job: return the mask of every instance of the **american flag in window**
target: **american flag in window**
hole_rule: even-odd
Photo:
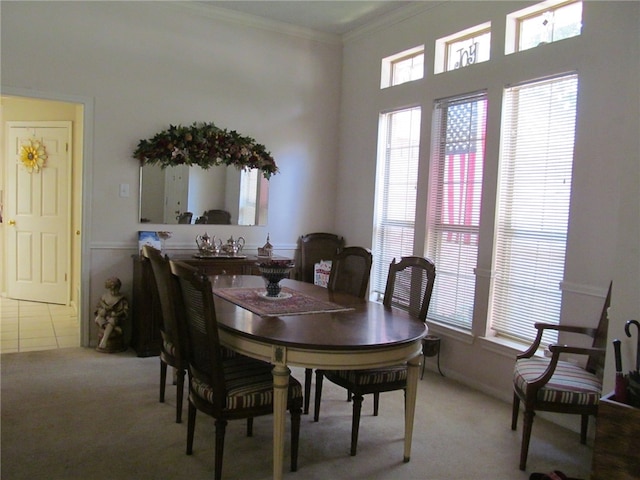
[[[435,104],[432,140],[433,144],[430,175],[428,216],[427,221],[427,254],[436,264],[437,276],[428,318],[463,329],[471,329],[474,303],[475,269],[477,262],[478,240],[482,186],[487,101],[485,92],[439,101]]]
[[[486,101],[475,101],[448,105],[446,112],[446,125],[443,162],[441,223],[450,227],[447,237],[447,241],[470,243],[472,238],[467,229],[458,227],[477,227],[479,223],[480,209],[480,197],[482,181],[482,163],[478,156],[482,156],[484,151],[484,133],[486,105]]]

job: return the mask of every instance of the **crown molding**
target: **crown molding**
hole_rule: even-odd
[[[347,43],[353,41],[382,29],[384,29],[404,21],[414,16],[425,12],[446,3],[451,0],[433,1],[417,1],[410,5],[391,12],[371,21],[365,25],[350,31],[341,36],[343,43]]]
[[[260,29],[276,33],[283,34],[314,41],[334,45],[342,45],[342,39],[340,35],[330,34],[311,29],[300,27],[284,22],[280,22],[262,17],[211,5],[206,5],[196,1],[161,1],[154,4],[189,13],[201,17],[205,17],[251,28]]]

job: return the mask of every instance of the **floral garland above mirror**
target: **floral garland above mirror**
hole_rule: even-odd
[[[266,179],[278,172],[278,168],[273,158],[264,145],[256,143],[254,139],[241,135],[234,131],[219,128],[212,123],[195,123],[188,127],[170,125],[168,129],[161,132],[149,139],[141,140],[133,153],[133,157],[139,160],[143,164],[159,165],[163,168],[184,164],[189,165],[197,165],[205,169],[213,166],[226,165],[232,165],[240,169],[260,169]]]

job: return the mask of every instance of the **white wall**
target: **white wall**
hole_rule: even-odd
[[[271,151],[281,171],[271,179],[268,227],[219,226],[211,233],[223,238],[243,236],[252,248],[263,245],[268,232],[276,248],[295,248],[297,237],[311,231],[332,231],[334,218],[341,55],[339,42],[323,42],[264,28],[253,28],[238,22],[217,20],[190,2],[179,2],[178,6],[163,2],[1,2],[1,67],[3,88],[89,98],[93,104],[93,148],[87,161],[92,163],[92,173],[85,187],[90,193],[91,230],[82,233],[88,237],[89,250],[83,259],[85,270],[90,272],[90,294],[82,319],[93,324],[91,312],[102,292],[105,279],[114,274],[123,280],[123,291],[131,292],[132,263],[129,256],[137,251],[137,230],[162,230],[158,225],[138,223],[138,163],[131,155],[139,140],[149,137],[173,124],[190,124],[196,121],[212,122],[256,139]],[[167,246],[195,247],[196,226],[171,226],[174,234]],[[129,183],[131,194],[127,199],[118,196],[121,183]]]
[[[431,7],[424,6],[420,12],[379,30],[351,36],[345,44],[343,64],[343,99],[341,105],[341,142],[336,230],[344,233],[350,242],[371,246],[373,202],[378,118],[380,112],[410,105],[421,105],[423,109],[419,195],[417,253],[422,254],[432,110],[434,100],[486,88],[489,96],[488,132],[481,232],[481,241],[492,238],[499,142],[501,98],[504,85],[574,70],[579,74],[578,120],[566,271],[563,292],[562,322],[596,325],[609,281],[614,281],[609,338],[625,337],[622,326],[626,320],[640,316],[640,256],[638,251],[640,214],[639,87],[639,4],[635,2],[584,2],[583,32],[581,36],[509,56],[504,55],[505,15],[534,2],[456,2]],[[477,278],[481,295],[476,306],[474,336],[431,325],[443,337],[442,366],[450,375],[506,400],[511,399],[511,377],[515,350],[483,337],[490,277],[486,275]],[[492,52],[490,61],[440,75],[433,75],[434,44],[436,39],[487,21],[492,21]],[[380,91],[381,58],[421,44],[425,45],[425,79]],[[491,241],[480,246],[479,270],[491,271]],[[635,363],[635,338],[624,342],[626,369]],[[612,355],[608,355],[607,389],[612,388]]]

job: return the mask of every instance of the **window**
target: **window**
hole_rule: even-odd
[[[258,225],[258,207],[257,196],[253,192],[259,192],[259,170],[254,168],[247,170],[244,169],[240,171],[240,191],[239,212],[238,225]]]
[[[582,24],[582,1],[568,1],[550,0],[513,13],[507,16],[507,24],[505,48],[505,53],[508,54],[533,48],[545,44],[580,35]]]
[[[462,68],[470,65],[490,60],[491,22],[485,23],[437,40],[435,48],[435,54],[434,73],[438,74],[444,72]]]
[[[433,142],[429,194],[426,255],[434,261],[437,267],[437,278],[428,317],[446,324],[471,330],[475,288],[475,270],[477,263],[478,240],[485,143],[487,107],[486,92],[442,100],[435,103],[432,138]]]
[[[381,78],[381,88],[385,88],[416,80],[422,79],[424,75],[424,46],[422,45],[382,59]]]
[[[571,187],[578,79],[574,74],[521,85],[506,89],[504,94],[503,117],[494,260],[494,275],[492,293],[491,327],[497,335],[529,341],[535,336],[534,322],[542,320],[551,323],[559,323],[561,300],[560,283],[563,279]],[[542,337],[545,344],[555,341],[555,336]]]
[[[421,113],[420,106],[382,114],[380,118],[378,158],[376,177],[376,190],[374,222],[372,292],[377,299],[383,299],[389,265],[393,259],[413,254],[415,222]]]

